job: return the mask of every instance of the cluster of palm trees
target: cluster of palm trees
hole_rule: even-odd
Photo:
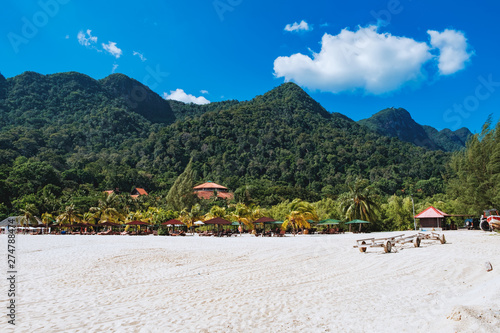
[[[82,213],[72,204],[67,205],[61,213],[54,215],[47,213],[41,214],[41,219],[35,216],[34,207],[28,203],[22,212],[24,223],[28,225],[41,224],[48,226],[52,225],[62,227],[77,224],[84,224],[90,226],[95,226],[105,222],[121,224],[137,220],[153,225],[159,225],[167,220],[175,218],[181,221],[189,228],[193,227],[194,223],[199,220],[203,221],[217,217],[236,222],[250,230],[256,229],[253,222],[262,217],[269,216],[277,220],[283,220],[282,229],[286,230],[291,228],[293,232],[310,228],[310,221],[319,221],[319,215],[314,204],[298,199],[284,203],[283,209],[279,212],[257,206],[248,206],[243,203],[238,203],[220,206],[216,204],[211,207],[209,211],[205,213],[199,203],[178,212],[159,207],[150,206],[146,209],[133,209],[130,202],[125,201],[124,197],[113,193],[102,195],[96,207],[92,207],[86,212]],[[339,207],[346,220],[359,219],[369,221],[375,221],[377,212],[376,195],[364,180],[358,180],[350,187],[350,191],[339,198]]]

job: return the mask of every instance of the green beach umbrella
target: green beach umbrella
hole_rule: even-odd
[[[370,222],[362,220],[357,219],[353,220],[345,223],[348,224],[359,224],[359,231],[361,231],[361,225],[364,224],[369,224]]]
[[[341,221],[333,219],[325,219],[327,220],[323,220],[319,222],[318,221],[318,225],[336,225],[340,224]]]
[[[362,220],[356,219],[357,220],[353,220],[351,221],[345,223],[347,224],[369,224],[370,222]]]

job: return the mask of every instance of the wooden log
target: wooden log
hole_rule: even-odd
[[[446,240],[444,234],[442,234],[439,238],[439,239],[441,243],[441,244],[445,244],[446,242]]]

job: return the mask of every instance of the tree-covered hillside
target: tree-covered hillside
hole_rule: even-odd
[[[467,128],[463,128],[453,131],[446,129],[439,131],[432,127],[425,125],[421,125],[415,122],[408,111],[402,108],[389,108],[378,112],[369,118],[361,120],[358,123],[371,129],[379,134],[391,137],[396,137],[403,141],[412,143],[418,146],[424,147],[435,150],[451,151],[455,151],[463,149],[467,140],[472,134]]]
[[[311,200],[326,196],[333,197],[345,191],[347,180],[360,176],[371,180],[383,193],[392,194],[404,188],[422,188],[430,194],[442,191],[442,175],[448,155],[440,151],[433,151],[375,133],[340,114],[331,114],[293,83],[286,83],[263,95],[246,102],[228,101],[201,106],[165,100],[138,82],[118,73],[98,81],[80,73],[64,73],[48,75],[27,72],[21,75],[7,79],[0,77],[0,199],[10,212],[20,207],[33,196],[49,193],[56,198],[81,196],[108,189],[130,191],[133,186],[145,187],[148,191],[164,195],[192,158],[197,181],[212,180],[228,186],[231,190],[251,196],[258,202],[271,205],[283,199],[299,197]]]

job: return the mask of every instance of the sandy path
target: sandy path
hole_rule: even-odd
[[[407,244],[396,253],[385,254],[381,249],[370,249],[364,255],[352,247],[358,235],[318,235],[277,238],[258,238],[250,236],[227,238],[191,237],[68,236],[18,236],[19,266],[17,332],[391,332],[497,332],[500,325],[500,236],[477,231],[452,231],[445,233],[449,243],[423,242],[420,249]],[[487,273],[483,264],[489,260],[495,269]],[[0,238],[2,248],[6,248],[6,236]],[[3,309],[7,299],[5,291],[1,297]],[[0,327],[7,327],[5,318]]]

